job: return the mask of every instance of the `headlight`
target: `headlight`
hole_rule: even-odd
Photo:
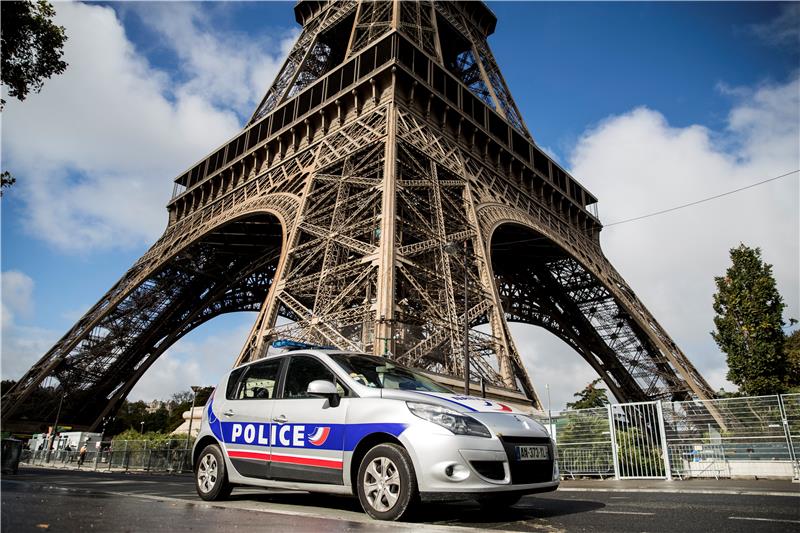
[[[434,404],[411,402],[406,402],[411,413],[425,420],[432,422],[449,430],[455,434],[485,437],[490,438],[491,434],[488,429],[482,423],[471,417],[452,410]]]

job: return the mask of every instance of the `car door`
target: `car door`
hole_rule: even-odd
[[[321,360],[311,355],[297,354],[288,360],[284,378],[282,396],[274,402],[272,413],[273,431],[272,435],[270,477],[274,479],[319,483],[343,484],[342,472],[345,425],[350,392],[335,378],[334,372]],[[310,397],[307,393],[308,384],[315,380],[326,380],[335,383],[341,394],[340,405],[333,407],[328,398]]]
[[[265,361],[246,366],[235,384],[229,384],[226,393],[226,400],[219,414],[226,451],[234,468],[243,476],[258,478],[267,478],[269,473],[270,459],[269,439],[270,433],[270,420],[277,390],[282,358]]]

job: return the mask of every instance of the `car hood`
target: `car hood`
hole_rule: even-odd
[[[548,435],[544,427],[538,422],[521,411],[501,402],[478,397],[456,394],[438,393],[418,391],[404,391],[388,389],[380,389],[383,398],[430,403],[442,406],[469,415],[490,427],[499,435],[532,437],[547,437]]]
[[[381,394],[383,398],[399,399],[409,401],[415,401],[431,403],[444,406],[456,411],[466,413],[484,412],[491,413],[512,413],[523,414],[523,412],[506,404],[496,401],[479,397],[448,393],[439,393],[424,391],[408,391],[389,389],[381,389]]]

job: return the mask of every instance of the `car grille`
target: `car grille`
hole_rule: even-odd
[[[518,437],[504,436],[500,438],[507,455],[509,463],[512,484],[523,484],[538,483],[552,481],[554,452],[552,443],[548,437]],[[540,460],[518,461],[516,458],[516,452],[515,447],[518,445],[547,445],[550,460]]]
[[[475,471],[485,478],[495,480],[503,480],[505,476],[505,473],[503,465],[503,461],[471,461],[471,465]]]

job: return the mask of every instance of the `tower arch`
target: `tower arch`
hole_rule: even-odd
[[[112,413],[152,364],[175,342],[202,324],[222,314],[240,311],[259,311],[268,295],[278,269],[287,238],[288,213],[286,209],[294,200],[283,195],[255,199],[209,224],[196,225],[189,234],[175,232],[174,239],[161,238],[85,316],[4,396],[4,409],[14,410],[16,418],[26,420],[31,425],[52,419],[63,394],[62,417],[75,427],[95,428],[106,414]],[[32,396],[38,399],[35,403],[27,401]]]

